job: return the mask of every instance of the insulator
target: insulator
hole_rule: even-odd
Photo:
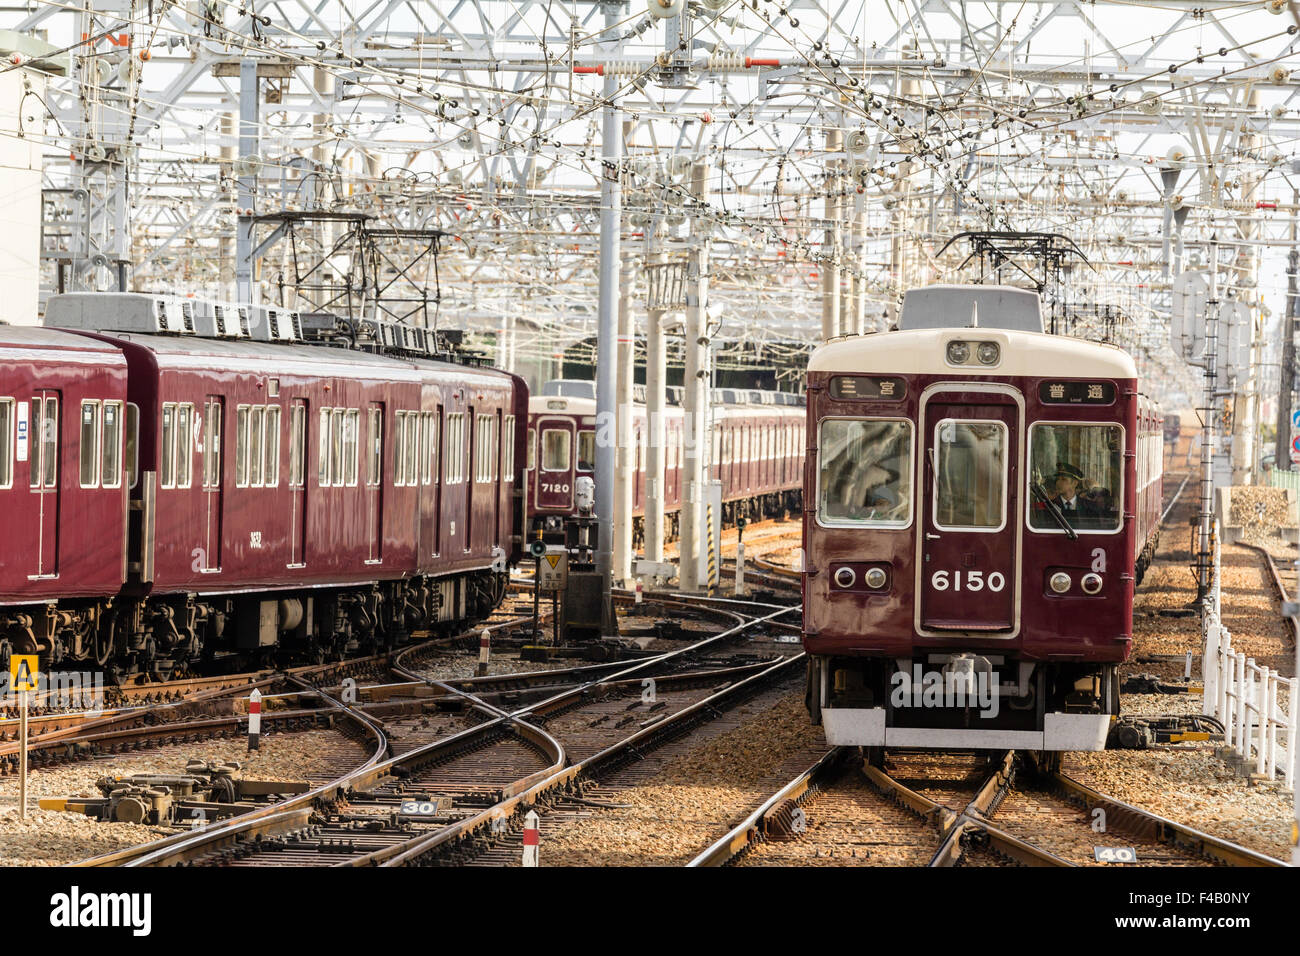
[[[745,57],[735,52],[727,51],[725,52],[713,52],[708,59],[708,69],[713,72],[738,72],[746,69]]]
[[[645,68],[634,61],[613,61],[603,64],[603,76],[635,77],[641,75]]]

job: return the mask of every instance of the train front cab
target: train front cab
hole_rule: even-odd
[[[565,518],[575,513],[576,478],[593,475],[595,456],[595,402],[587,399],[567,397],[535,396],[530,401],[526,481],[529,513],[527,535],[529,540],[536,540],[539,531],[546,542],[561,544],[565,542]]]
[[[1118,700],[1117,667],[1131,647],[1135,498],[1133,456],[1135,374],[1131,360],[1119,350],[1060,337],[981,329],[897,332],[823,346],[809,364],[809,423],[818,449],[805,471],[805,645],[810,654],[809,707],[832,745],[1098,750],[1103,747]],[[952,341],[965,341],[973,358],[981,342],[996,345],[997,361],[982,369],[944,360]],[[1054,498],[1060,473],[1084,475],[1068,516]]]

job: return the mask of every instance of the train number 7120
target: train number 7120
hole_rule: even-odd
[[[931,587],[937,591],[945,591],[949,590],[978,592],[986,588],[992,592],[999,592],[1005,588],[1005,576],[1000,572],[992,572],[985,576],[984,572],[974,570],[964,572],[960,570],[951,571],[939,570],[932,573],[930,581]]]

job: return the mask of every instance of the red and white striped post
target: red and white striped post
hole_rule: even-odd
[[[488,672],[488,667],[490,656],[490,634],[489,630],[485,628],[481,633],[479,647],[479,658],[477,670],[477,676],[485,676]]]
[[[523,834],[523,846],[522,867],[539,867],[539,847],[540,843],[539,820],[536,811],[530,810],[525,819]]]
[[[638,577],[635,583],[635,604],[638,605],[642,604],[643,600],[643,585],[642,580]]]
[[[250,695],[248,710],[249,717],[248,750],[258,750],[260,737],[261,704],[262,696],[260,689],[254,688]]]

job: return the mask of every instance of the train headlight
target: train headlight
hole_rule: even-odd
[[[999,361],[1000,355],[1000,348],[998,344],[994,342],[982,342],[977,347],[976,354],[979,362],[984,365],[994,365]]]
[[[878,567],[873,567],[866,571],[864,577],[864,581],[869,588],[876,589],[880,589],[885,585],[887,577],[885,571]]]
[[[1101,591],[1103,584],[1103,580],[1101,576],[1095,573],[1090,573],[1083,576],[1081,580],[1081,587],[1084,592],[1090,595],[1095,595]]]
[[[970,348],[969,343],[962,341],[953,341],[948,343],[947,350],[947,358],[950,363],[957,365],[961,365],[966,363],[970,356]]]
[[[840,587],[846,589],[852,587],[856,580],[856,575],[852,568],[846,567],[841,567],[835,572],[834,579],[836,584]]]
[[[1072,582],[1070,576],[1064,572],[1057,572],[1050,577],[1049,584],[1052,590],[1059,594],[1064,594],[1070,589]]]

